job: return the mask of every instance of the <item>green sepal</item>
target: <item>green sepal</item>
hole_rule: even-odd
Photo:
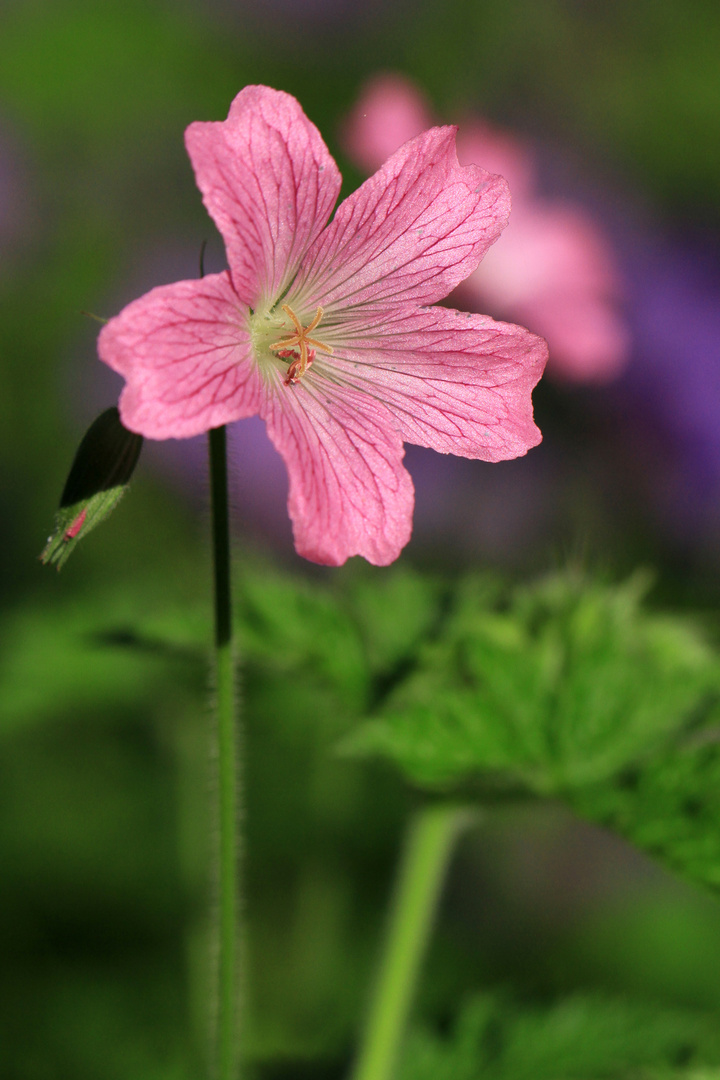
[[[121,422],[117,407],[113,406],[98,416],[85,434],[75,455],[61,498],[54,529],[40,557],[43,564],[54,564],[60,569],[80,539],[84,537],[113,511],[127,489],[141,451],[143,437],[127,430]]]

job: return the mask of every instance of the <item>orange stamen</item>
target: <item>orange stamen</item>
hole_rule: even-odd
[[[313,319],[307,327],[303,327],[297,316],[288,305],[283,305],[282,310],[288,315],[295,329],[295,333],[269,346],[270,350],[276,351],[281,358],[286,359],[294,357],[288,368],[285,384],[290,385],[298,381],[306,372],[314,360],[316,349],[329,354],[333,353],[332,347],[322,342],[308,336],[319,324],[323,316],[323,309],[319,306]],[[299,357],[295,351],[299,349]]]

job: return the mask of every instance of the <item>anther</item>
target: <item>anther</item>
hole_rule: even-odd
[[[316,349],[328,354],[334,353],[332,347],[308,336],[319,324],[323,316],[323,307],[318,307],[315,316],[307,327],[303,327],[297,316],[288,305],[283,305],[282,309],[289,317],[293,325],[295,333],[275,343],[269,345],[269,349],[278,353],[279,358],[286,359],[294,357],[288,368],[285,384],[291,385],[297,382],[306,372],[314,360]]]

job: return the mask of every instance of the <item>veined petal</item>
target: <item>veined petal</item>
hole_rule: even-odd
[[[154,439],[189,437],[258,412],[262,382],[252,361],[246,308],[238,299],[227,272],[156,288],[129,305],[103,327],[98,340],[99,357],[128,380],[119,401],[122,420],[129,429]]]
[[[477,166],[459,166],[455,150],[455,127],[433,128],[402,146],[385,165],[342,203],[330,225],[307,253],[292,291],[311,307],[321,305],[329,317],[335,312],[388,303],[432,303],[444,297],[474,269],[507,222],[510,206],[509,190],[502,177],[490,175]]]
[[[304,379],[292,387],[279,386],[280,392],[269,392],[261,409],[270,438],[286,463],[289,476],[288,509],[292,522],[297,553],[313,561],[338,566],[352,555],[361,555],[374,565],[387,565],[395,559],[410,538],[414,500],[412,480],[402,464],[404,451],[400,434],[382,403],[351,387],[322,378]]]
[[[546,341],[518,326],[497,322],[484,316],[435,307],[401,314],[392,311],[365,322],[357,319],[331,338],[334,348],[333,357],[319,357],[313,370],[313,378],[327,372],[339,382],[386,403],[405,441],[444,452],[492,462],[517,457],[541,441],[541,435],[533,421],[531,391],[541,376],[547,357]]]
[[[316,127],[306,117],[297,101],[291,95],[262,86],[250,86],[241,91],[232,103],[226,122],[195,122],[187,128],[185,140],[204,202],[225,241],[229,264],[237,294],[250,306],[255,306],[261,297],[279,297],[293,278],[304,253],[323,229],[337,200],[341,181],[339,171]]]

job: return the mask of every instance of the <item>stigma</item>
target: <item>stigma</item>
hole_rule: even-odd
[[[314,361],[316,350],[329,354],[333,353],[332,347],[309,336],[321,322],[323,315],[323,308],[318,306],[316,314],[308,326],[304,327],[292,309],[287,305],[282,305],[282,309],[290,319],[293,325],[295,332],[282,340],[269,345],[269,349],[277,353],[281,359],[293,359],[288,368],[284,385],[291,385],[297,382],[307,371]]]

